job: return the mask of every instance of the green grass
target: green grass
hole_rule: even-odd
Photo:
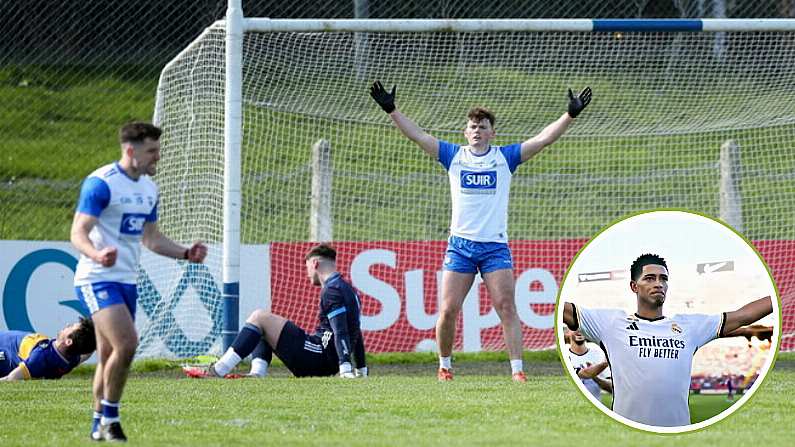
[[[570,379],[559,373],[533,374],[526,386],[512,383],[501,365],[476,356],[460,360],[463,372],[451,383],[438,384],[434,376],[435,363],[425,364],[419,371],[410,369],[411,364],[389,365],[377,356],[371,366],[373,376],[365,380],[347,381],[336,378],[294,379],[276,365],[272,377],[262,380],[187,380],[167,362],[150,362],[148,367],[158,372],[136,372],[127,384],[122,411],[126,432],[135,445],[381,445],[411,446],[438,445],[608,445],[687,446],[720,445],[728,439],[739,445],[785,445],[790,438],[795,373],[791,365],[777,368],[767,377],[756,395],[740,410],[719,423],[695,433],[672,436],[650,435],[619,424],[598,411],[576,390]],[[0,384],[0,396],[4,409],[0,445],[6,446],[90,444],[87,438],[90,414],[90,378],[85,375],[71,375],[59,381],[39,381]],[[554,359],[535,363],[560,366]],[[406,361],[425,360],[407,355]]]
[[[691,394],[689,398],[690,420],[692,425],[693,424],[706,420],[718,414],[732,406],[736,401],[728,401],[725,395],[701,395]],[[612,401],[612,396],[606,393],[601,396],[601,402],[609,409]]]
[[[689,404],[691,419],[691,423],[698,423],[720,413],[733,405],[737,401],[728,401],[725,395],[691,395],[689,399]]]
[[[152,119],[158,69],[137,65],[89,66],[8,66],[0,67],[0,103],[14,105],[0,110],[0,179],[0,239],[68,240],[68,233],[80,183],[85,176],[98,167],[118,158],[120,154],[115,132],[122,123],[135,119]]]

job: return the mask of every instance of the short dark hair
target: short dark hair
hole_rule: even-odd
[[[315,246],[308,251],[305,257],[305,260],[315,257],[320,257],[328,260],[335,261],[336,259],[336,250],[328,244],[322,244]]]
[[[496,119],[494,114],[487,108],[478,106],[470,109],[467,116],[470,121],[479,122],[484,119],[488,120],[493,128],[496,123]]]
[[[122,126],[119,131],[119,141],[121,144],[128,143],[138,144],[143,143],[145,139],[159,140],[163,130],[151,123],[135,121],[136,122],[130,122]]]
[[[68,355],[80,355],[93,353],[96,349],[96,343],[95,330],[93,322],[90,318],[81,318],[79,322],[80,324],[76,330],[70,334],[68,338],[72,340],[72,344],[66,350]]]
[[[632,281],[637,281],[639,278],[645,265],[660,265],[668,269],[667,264],[663,258],[656,254],[649,254],[647,253],[640,256],[633,262],[630,269],[631,277]]]

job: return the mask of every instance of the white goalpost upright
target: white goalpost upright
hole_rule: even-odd
[[[305,324],[316,316],[310,290],[299,262],[311,238],[333,238],[354,255],[341,254],[364,298],[365,324],[393,331],[382,337],[369,333],[368,348],[373,350],[414,350],[430,338],[427,330],[411,326],[417,314],[432,318],[436,311],[436,272],[442,260],[449,213],[445,174],[409,142],[401,138],[366,93],[370,81],[398,84],[397,106],[440,139],[459,141],[467,108],[485,104],[497,113],[498,145],[531,137],[565,110],[565,89],[592,86],[595,101],[562,140],[517,171],[509,210],[509,233],[519,275],[547,270],[557,281],[575,252],[559,247],[580,245],[610,221],[640,209],[681,207],[740,222],[747,237],[756,242],[783,290],[785,318],[794,318],[790,284],[795,282],[795,265],[790,261],[795,193],[791,185],[795,141],[795,21],[785,19],[547,19],[456,20],[311,20],[244,18],[240,0],[230,0],[226,19],[211,26],[162,70],[154,121],[163,128],[163,158],[159,178],[164,216],[160,219],[167,233],[184,238],[202,238],[223,252],[198,289],[221,291],[213,297],[172,303],[168,293],[161,293],[169,322],[142,322],[142,338],[169,338],[175,326],[190,325],[196,312],[221,317],[213,327],[216,353],[230,344],[238,330],[242,244],[270,244],[270,265],[261,274],[270,275],[272,295],[257,298]],[[463,321],[481,332],[458,335],[456,349],[501,349],[493,310],[486,306],[485,289],[472,291],[474,323]],[[529,322],[551,318],[550,297],[557,289],[540,280],[517,281]],[[313,194],[312,146],[323,140],[333,162],[333,182],[317,183]],[[544,322],[525,331],[525,347],[539,349],[552,346],[552,331]],[[181,342],[152,343],[147,355],[184,356],[197,354],[179,348]],[[176,268],[147,273],[154,282],[174,283],[186,273]],[[395,253],[358,271],[359,253],[376,259],[385,252]],[[332,229],[311,225],[313,211],[323,209],[323,221],[335,223]],[[314,198],[319,184],[333,190],[321,207]],[[400,300],[389,321],[377,315]],[[732,141],[732,156],[721,158],[721,146]]]
[[[226,70],[224,120],[224,196],[223,205],[224,209],[223,232],[223,312],[224,318],[221,332],[224,350],[231,345],[238,331],[239,307],[240,263],[241,162],[242,122],[242,78],[244,22],[242,4],[242,0],[229,0],[226,22]]]

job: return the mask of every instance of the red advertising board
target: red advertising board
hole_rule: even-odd
[[[338,269],[358,289],[362,305],[362,320],[368,352],[401,352],[433,347],[434,329],[438,307],[440,267],[447,241],[408,241],[404,242],[334,242],[338,255]],[[522,325],[524,344],[527,349],[541,349],[554,347],[553,314],[558,287],[571,260],[586,240],[564,240],[560,241],[511,241],[510,246],[514,257],[517,309]],[[309,284],[304,265],[304,255],[313,243],[272,243],[271,249],[271,311],[290,319],[307,330],[312,330],[317,322],[319,290]],[[465,351],[498,350],[505,349],[499,320],[489,301],[485,285],[481,284],[466,298],[457,326],[455,349]],[[757,241],[756,246],[771,268],[783,300],[784,334],[795,331],[795,299],[792,288],[795,277],[790,257],[783,253],[795,253],[795,241]],[[782,349],[793,349],[795,344],[785,337]]]

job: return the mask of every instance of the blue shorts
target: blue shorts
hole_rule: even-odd
[[[113,305],[120,304],[126,305],[133,319],[135,319],[138,293],[136,285],[113,282],[98,282],[74,287],[79,300],[84,306],[90,315],[99,310]]]
[[[504,269],[513,269],[512,257],[508,244],[497,242],[477,242],[451,235],[448,240],[448,244],[443,265],[444,270],[462,273],[477,273],[478,271],[482,274]]]

